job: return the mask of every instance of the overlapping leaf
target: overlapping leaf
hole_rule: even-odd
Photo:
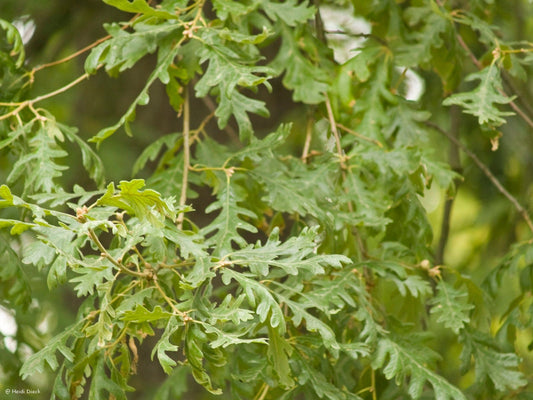
[[[252,58],[237,46],[229,46],[223,41],[224,33],[216,30],[204,29],[201,37],[205,44],[202,48],[199,55],[201,63],[209,60],[209,64],[201,79],[196,83],[195,88],[197,97],[205,97],[214,87],[219,98],[219,106],[214,114],[218,117],[218,124],[221,129],[227,125],[230,115],[234,116],[238,124],[241,138],[247,140],[251,137],[252,126],[247,113],[252,113],[267,117],[269,113],[263,102],[246,96],[238,91],[237,87],[254,88],[261,84],[265,85],[270,88],[267,80],[273,73],[271,68],[255,64],[257,60]],[[247,41],[253,43],[257,40],[251,35]],[[252,44],[246,44],[248,49]]]
[[[176,15],[165,11],[159,10],[153,8],[144,0],[102,0],[106,3],[123,11],[133,13],[138,13],[142,14],[146,16],[155,17],[163,19],[175,19]]]
[[[154,52],[157,48],[157,42],[151,41],[159,38],[159,34],[163,34],[158,53],[158,60],[157,65],[152,72],[145,85],[141,91],[117,123],[110,127],[103,128],[94,136],[89,141],[99,144],[112,135],[123,125],[127,134],[132,135],[130,124],[136,117],[136,107],[148,104],[150,99],[148,92],[151,86],[159,79],[164,85],[170,82],[170,76],[168,70],[179,50],[179,48],[172,47],[172,42],[168,40],[164,40],[166,35],[171,33],[174,27],[162,29],[160,28],[155,32],[151,32],[157,36],[153,37],[149,35],[147,39],[142,31],[136,41],[141,41],[141,49],[132,49],[136,55],[135,63],[148,52]],[[130,68],[133,64],[128,56],[121,53],[115,54],[117,51],[121,52],[125,50],[118,44],[113,45],[108,40],[100,45],[93,49],[85,64],[85,68],[88,73],[94,73],[102,61],[101,57],[110,58],[106,64],[110,73],[117,69],[122,70],[126,68]],[[120,36],[123,34],[117,34],[121,41],[129,42],[129,38]],[[108,46],[111,46],[107,53],[106,50]],[[147,32],[151,33],[149,27]]]
[[[166,201],[161,198],[160,194],[153,190],[149,189],[139,190],[145,186],[144,180],[140,179],[135,179],[131,181],[121,181],[118,187],[119,191],[116,191],[113,183],[109,184],[105,194],[97,200],[97,205],[110,206],[125,210],[129,214],[137,217],[141,219],[146,219],[156,224],[162,224],[162,220],[167,216],[171,218],[175,217],[175,211],[172,202]]]
[[[222,269],[222,279],[225,285],[228,285],[233,278],[242,288],[242,290],[246,295],[248,301],[251,306],[256,308],[256,312],[259,316],[261,322],[268,320],[270,326],[274,328],[278,327],[280,333],[285,333],[285,319],[279,304],[265,285],[249,276],[245,274],[237,272],[227,268]]]
[[[69,154],[57,145],[56,138],[50,133],[54,128],[49,124],[45,124],[38,129],[35,135],[28,141],[29,151],[18,159],[13,166],[7,179],[7,183],[14,183],[21,179],[23,180],[25,189],[31,192],[44,192],[49,193],[57,190],[58,186],[54,179],[62,176],[62,172],[69,167],[59,164],[57,160],[65,157]]]
[[[459,289],[455,288],[451,285],[443,280],[440,280],[437,285],[437,295],[431,299],[430,303],[433,307],[431,309],[431,314],[437,315],[437,322],[442,323],[448,328],[452,329],[456,334],[470,322],[470,312],[475,306],[468,301],[468,293]]]
[[[372,362],[372,367],[382,369],[384,374],[387,379],[394,379],[398,385],[408,384],[408,394],[414,399],[419,399],[423,393],[424,387],[428,382],[433,388],[435,400],[466,400],[465,395],[456,387],[451,384],[444,378],[433,371],[429,366],[437,357],[437,355],[421,343],[421,338],[417,338],[416,335],[408,339],[394,340],[391,338],[381,338],[378,342],[376,354]],[[409,383],[405,382],[409,376]]]
[[[325,71],[317,66],[301,49],[300,42],[307,39],[301,37],[305,35],[301,29],[294,29],[284,28],[282,31],[282,43],[277,56],[271,65],[280,75],[284,70],[283,84],[292,91],[293,101],[309,104],[317,104],[325,100],[324,93],[328,91],[330,78]],[[317,42],[313,42],[313,47],[321,45]]]
[[[29,278],[25,272],[19,256],[11,247],[9,239],[0,234],[0,262],[2,266],[0,269],[0,291],[5,299],[10,298],[16,306],[20,306],[24,309],[29,306],[31,299],[31,288]],[[3,222],[0,221],[0,228]]]
[[[466,81],[479,81],[478,87],[468,92],[454,94],[443,101],[443,105],[457,105],[463,108],[463,112],[476,116],[480,125],[495,128],[505,123],[508,116],[514,115],[514,113],[509,111],[502,111],[499,106],[505,105],[513,101],[513,97],[509,97],[503,94],[503,90],[500,72],[495,62],[480,71],[471,74],[466,77]]]
[[[428,3],[428,5],[420,7],[409,7],[404,14],[408,24],[414,28],[411,32],[412,40],[400,49],[400,63],[406,66],[424,65],[432,60],[432,49],[439,49],[444,46],[444,42],[443,38],[450,32],[452,27],[451,22],[444,13],[440,12],[433,5]],[[416,29],[419,24],[421,28]]]
[[[308,272],[310,276],[324,274],[326,266],[341,267],[342,263],[352,263],[349,258],[339,255],[318,255],[314,254],[317,244],[316,240],[317,234],[316,229],[304,229],[299,236],[290,238],[284,242],[279,241],[279,229],[275,227],[267,242],[263,245],[249,246],[243,249],[230,253],[228,258],[232,260],[235,264],[248,267],[252,273],[258,276],[267,276],[271,267],[279,268],[287,274],[293,275],[302,274]]]
[[[10,57],[16,57],[15,67],[21,68],[25,58],[25,54],[24,45],[21,37],[19,32],[14,25],[3,19],[0,19],[0,27],[5,33],[6,42],[12,46],[12,50],[8,53]]]
[[[23,379],[38,372],[42,372],[47,364],[52,370],[57,369],[59,365],[56,354],[58,352],[72,362],[74,355],[70,347],[67,343],[69,339],[80,335],[80,329],[84,321],[80,321],[75,323],[53,338],[46,344],[48,345],[27,359],[21,369],[20,373]]]
[[[229,178],[228,183],[222,190],[217,197],[217,201],[210,204],[205,211],[208,213],[219,210],[217,217],[206,227],[201,230],[201,234],[205,236],[213,235],[208,239],[208,243],[215,244],[215,254],[222,255],[231,251],[233,244],[244,247],[248,244],[238,231],[241,230],[253,233],[257,232],[257,228],[243,219],[243,217],[256,218],[256,215],[250,210],[239,205],[244,199],[242,194],[238,193],[233,186],[229,184]]]
[[[487,335],[468,329],[461,336],[461,340],[464,346],[461,356],[463,370],[469,368],[473,359],[475,364],[476,384],[482,386],[490,381],[498,391],[515,390],[527,384],[525,376],[517,368],[520,362],[519,357],[513,353],[506,353],[500,350],[496,342]]]
[[[299,3],[295,0],[291,0],[282,2],[268,1],[261,1],[261,6],[269,17],[274,21],[281,20],[289,26],[295,26],[300,23],[304,23],[314,17],[316,11],[315,7],[308,5],[310,4],[306,1]]]
[[[315,168],[308,167],[299,160],[289,158],[289,163],[285,163],[276,158],[272,159],[265,157],[257,168],[250,173],[265,185],[265,193],[263,200],[275,210],[283,212],[295,212],[302,216],[309,215],[316,217],[323,221],[328,221],[327,209],[335,207],[335,193],[332,185],[338,172],[338,165],[333,159]]]
[[[151,356],[153,361],[154,354],[157,354],[158,359],[165,373],[170,375],[177,364],[166,352],[175,352],[178,350],[178,346],[170,342],[170,336],[183,325],[178,321],[176,317],[169,317],[163,333],[157,344],[153,348]]]

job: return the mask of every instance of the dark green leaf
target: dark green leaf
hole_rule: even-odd
[[[461,337],[464,347],[461,354],[462,368],[468,368],[473,360],[475,364],[476,382],[479,385],[485,385],[488,378],[498,391],[515,390],[527,384],[527,381],[522,372],[517,370],[520,360],[516,354],[512,353],[505,353],[501,351],[494,340],[488,336],[471,330],[467,330],[462,333]]]
[[[253,212],[237,204],[244,200],[242,196],[236,192],[233,188],[228,177],[226,186],[217,197],[217,201],[210,204],[206,209],[206,213],[210,213],[217,210],[220,210],[219,214],[208,226],[201,230],[201,235],[208,236],[213,233],[215,234],[208,238],[208,243],[217,245],[215,253],[220,256],[232,250],[233,243],[241,247],[246,246],[246,242],[237,230],[243,230],[249,232],[256,232],[257,230],[253,225],[243,220],[242,216],[252,218],[257,217]]]
[[[56,370],[59,366],[56,356],[56,352],[60,352],[68,361],[73,361],[74,354],[67,343],[71,337],[80,337],[80,329],[84,322],[83,320],[72,325],[63,331],[63,332],[49,340],[44,348],[29,357],[24,363],[20,371],[23,380],[24,379],[37,373],[43,372],[46,365],[48,365],[52,370]]]
[[[401,385],[405,384],[405,380],[409,375],[408,391],[410,396],[414,399],[420,399],[425,383],[429,383],[433,388],[435,400],[466,400],[466,396],[457,388],[449,383],[446,379],[432,371],[428,364],[434,360],[437,356],[428,348],[421,347],[419,342],[420,338],[413,337],[399,341],[395,341],[389,338],[382,338],[378,341],[378,345],[375,357],[372,363],[373,368],[378,368],[383,369],[384,376],[388,379],[395,378],[396,384]]]
[[[437,322],[442,323],[448,328],[452,329],[456,334],[470,322],[470,312],[474,307],[474,305],[468,302],[468,293],[455,288],[443,280],[441,280],[437,285],[437,295],[429,301],[432,306],[431,313],[437,316]]]

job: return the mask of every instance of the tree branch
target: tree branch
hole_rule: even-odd
[[[465,50],[475,66],[480,70],[483,69],[483,66],[460,35],[459,33],[456,33],[457,40],[461,47]],[[510,100],[509,104],[514,111],[523,119],[530,128],[533,128],[533,120],[518,106],[514,100]],[[498,92],[505,97],[510,97],[503,89],[498,89]],[[499,49],[497,48],[494,50],[496,51]]]
[[[187,200],[188,178],[188,174],[190,166],[190,102],[188,84],[184,88],[184,97],[183,120],[183,144],[184,158],[183,167],[182,184],[179,205],[184,206]],[[184,214],[183,212],[178,215],[177,221],[177,225],[180,230],[183,228]]]
[[[143,278],[147,278],[152,274],[147,271],[143,272],[139,272],[131,270],[125,266],[120,262],[113,257],[107,250],[100,241],[98,237],[95,233],[93,229],[89,228],[88,230],[88,234],[90,238],[96,245],[100,251],[102,256],[106,258],[122,272],[136,277]]]
[[[533,223],[527,211],[512,194],[508,192],[499,180],[495,177],[487,166],[469,149],[455,137],[435,124],[430,122],[425,122],[426,126],[430,127],[443,135],[458,146],[478,167],[498,190],[502,194],[510,201],[526,223],[531,232],[533,232]]]
[[[304,163],[307,163],[307,159],[309,156],[309,152],[312,136],[314,123],[314,119],[312,115],[311,114],[308,118],[306,128],[306,136],[301,158]]]
[[[56,90],[37,97],[33,99],[21,102],[15,103],[0,103],[0,106],[17,106],[17,108],[5,114],[0,116],[0,120],[6,119],[17,114],[26,107],[30,107],[34,104],[41,101],[55,96],[64,92],[68,90],[89,77],[89,73],[85,73],[73,81],[66,85]]]

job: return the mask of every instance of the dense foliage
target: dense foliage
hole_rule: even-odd
[[[528,104],[533,45],[525,40],[533,31],[526,17],[532,10],[528,1],[365,0],[361,1],[105,0],[95,6],[114,18],[103,25],[108,36],[87,39],[93,43],[77,52],[68,40],[83,30],[56,33],[55,52],[42,45],[26,60],[21,24],[14,0],[4,3],[8,18],[0,20],[0,274],[1,306],[16,318],[18,330],[0,344],[2,388],[28,387],[54,399],[99,398],[194,399],[522,399],[533,398],[533,329],[532,308],[533,265],[532,224],[524,201],[530,194],[531,111]],[[107,118],[90,118],[91,103],[106,105]],[[171,124],[144,123],[147,113],[160,119],[172,109]],[[134,161],[123,157],[136,146],[141,148]],[[83,58],[83,72],[72,65]],[[456,196],[457,219],[451,213]],[[82,95],[80,87],[96,87]],[[161,86],[169,98],[162,102]]]

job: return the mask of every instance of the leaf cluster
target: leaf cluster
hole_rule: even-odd
[[[0,344],[0,355],[6,354],[25,380],[42,373],[51,378],[51,399],[103,398],[124,399],[139,388],[135,377],[154,364],[164,377],[152,397],[157,399],[204,398],[215,395],[233,399],[439,399],[510,398],[530,395],[527,368],[515,346],[532,329],[531,298],[533,254],[530,241],[515,245],[484,283],[439,259],[434,247],[436,233],[426,201],[433,191],[453,197],[460,177],[456,167],[445,162],[433,129],[451,106],[461,108],[479,132],[493,131],[507,123],[515,97],[507,95],[503,77],[509,72],[521,75],[513,60],[526,69],[532,57],[517,57],[516,44],[501,41],[479,5],[457,9],[445,2],[339,1],[324,5],[307,1],[246,0],[184,1],[102,0],[130,18],[105,24],[107,37],[92,44],[80,81],[101,71],[114,78],[137,66],[147,56],[154,64],[139,91],[112,126],[101,127],[87,139],[35,103],[71,88],[72,83],[48,95],[31,98],[11,84],[15,75],[25,76],[24,46],[14,26],[0,19],[0,66],[2,73],[0,114],[0,167],[6,183],[0,186],[0,278],[1,304],[20,317],[37,297],[31,274],[42,276],[51,294],[66,289],[79,301],[75,317],[51,337],[32,340],[23,337],[14,353]],[[144,138],[147,144],[133,165],[132,175],[117,182],[107,181],[98,148],[123,128],[130,137],[140,133],[135,121],[138,107],[150,107],[153,86],[162,85],[182,127]],[[373,28],[346,62],[337,62],[328,35],[350,35],[325,30],[328,5],[365,19]],[[290,96],[295,112],[269,130],[258,129],[258,117],[270,118],[270,102],[277,91]],[[63,185],[70,147],[76,147],[93,188],[79,182],[69,190]],[[510,276],[519,276],[519,293],[498,322],[491,303]],[[409,99],[405,77],[412,71],[436,86],[422,101]],[[480,62],[463,39],[463,28],[476,35],[475,44],[492,49]],[[24,342],[32,352],[22,363],[20,359]],[[461,66],[474,57],[476,73]],[[205,390],[195,396],[190,377]]]

